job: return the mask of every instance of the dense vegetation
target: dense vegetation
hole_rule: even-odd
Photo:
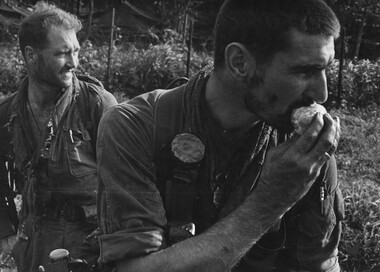
[[[48,1],[54,3],[61,8],[79,16],[86,23],[84,24],[86,35],[94,42],[103,42],[102,38],[96,30],[96,22],[89,25],[90,18],[94,17],[94,19],[104,12],[108,11],[113,7],[120,7],[121,4],[127,2],[144,13],[152,17],[156,18],[159,23],[153,25],[152,31],[156,33],[165,28],[175,29],[181,33],[186,30],[185,21],[190,18],[194,23],[194,33],[193,37],[196,44],[205,46],[209,48],[211,44],[210,39],[215,18],[218,10],[222,4],[224,0],[153,0],[111,0],[107,1],[101,0],[69,0],[65,1],[55,0]],[[357,58],[367,58],[373,60],[380,57],[380,27],[380,2],[377,0],[325,0],[336,13],[341,22],[342,27],[341,38],[344,42],[343,50],[337,50],[342,51],[343,55],[352,59]],[[25,7],[34,5],[38,0],[7,0],[7,2],[17,6]],[[125,38],[130,39],[130,33],[126,34],[126,29],[124,29]],[[0,27],[0,41],[2,36],[2,31]],[[337,52],[339,56],[341,52]]]
[[[341,140],[337,151],[338,175],[345,201],[346,217],[343,223],[343,233],[340,245],[340,261],[342,266],[346,272],[365,272],[372,268],[377,271],[374,267],[380,265],[380,188],[379,184],[380,180],[380,109],[375,107],[371,109],[349,110],[343,109],[330,111],[341,118],[342,132]]]
[[[174,79],[185,76],[190,76],[203,67],[213,62],[209,52],[192,50],[187,74],[187,60],[188,50],[186,45],[181,41],[181,37],[174,31],[167,29],[163,34],[161,43],[137,47],[132,43],[123,43],[112,47],[110,77],[107,77],[108,45],[96,46],[89,41],[83,43],[80,55],[80,65],[78,69],[78,73],[87,73],[98,78],[104,82],[109,91],[128,98],[159,88],[164,88]],[[344,60],[342,86],[341,105],[337,105],[336,99],[338,95],[338,77],[339,61],[335,60],[327,71],[329,94],[329,100],[325,103],[328,108],[340,106],[346,109],[362,109],[375,108],[380,105],[380,61],[358,60]],[[19,80],[26,74],[21,55],[17,49],[16,43],[6,43],[0,53],[0,91],[4,94],[16,91]]]
[[[342,105],[336,110],[338,60],[328,70],[328,81],[330,96],[329,100],[326,104],[332,114],[340,116],[342,123],[342,137],[337,153],[337,159],[339,170],[339,176],[345,200],[346,216],[340,248],[340,261],[345,272],[365,272],[380,264],[380,188],[378,183],[380,179],[380,109],[380,62],[372,62],[365,60],[350,61],[346,60],[344,64]],[[107,87],[121,101],[153,89],[165,87],[175,78],[186,76],[187,50],[175,32],[167,30],[162,43],[140,47],[129,44],[114,46],[112,52],[112,67]],[[3,44],[0,49],[0,89],[4,96],[16,90],[18,82],[25,73],[20,55],[15,44]],[[88,73],[106,82],[108,46],[95,46],[88,42],[82,45],[79,71]],[[191,52],[191,60],[189,68],[189,76],[204,66],[212,63],[210,55],[204,52]],[[3,260],[0,264],[1,271],[6,271],[12,267],[10,260],[5,260],[6,256],[0,256]]]

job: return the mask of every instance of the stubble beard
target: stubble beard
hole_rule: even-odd
[[[290,133],[293,129],[291,122],[291,110],[287,110],[286,113],[279,115],[272,115],[269,104],[261,102],[259,98],[252,94],[248,94],[246,98],[246,103],[247,107],[253,114],[257,116],[262,120],[279,131],[285,133]]]
[[[284,133],[290,133],[293,129],[291,122],[291,111],[289,108],[286,113],[279,115],[274,116],[271,112],[270,105],[272,104],[268,101],[271,100],[276,101],[277,97],[269,98],[260,97],[253,91],[247,93],[247,95],[245,100],[246,106],[252,113],[271,126]],[[263,76],[255,74],[251,79],[249,83],[249,89],[253,90],[263,85]]]
[[[41,55],[37,64],[37,68],[34,75],[37,80],[40,84],[49,86],[54,89],[60,89],[71,87],[73,74],[71,71],[70,74],[69,79],[65,79],[68,77],[67,71],[67,68],[63,67],[59,72],[53,72],[49,69],[47,67]]]

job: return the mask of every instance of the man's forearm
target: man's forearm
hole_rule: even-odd
[[[269,193],[262,192],[261,190],[255,190],[235,211],[215,224],[202,234],[183,241],[168,248],[149,255],[137,258],[120,261],[117,263],[118,271],[198,271],[230,271],[232,268],[253,245],[257,242],[267,229],[279,220],[286,211],[290,209],[291,203],[287,207],[274,205],[269,209],[268,202]],[[273,203],[277,203],[272,195]]]

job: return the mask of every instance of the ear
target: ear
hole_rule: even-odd
[[[24,50],[25,50],[25,57],[26,63],[34,63],[32,62],[36,61],[37,57],[37,53],[35,49],[32,49],[34,48],[30,46],[26,46]]]
[[[255,67],[255,61],[254,57],[247,49],[243,44],[235,42],[228,44],[225,50],[225,64],[230,73],[236,80],[240,81],[244,81],[252,72]]]

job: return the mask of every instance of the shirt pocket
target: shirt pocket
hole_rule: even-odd
[[[322,204],[319,200],[311,202],[309,208],[298,215],[297,222],[297,227],[300,232],[309,237],[315,237],[319,236],[328,235],[335,226],[337,222],[337,218],[335,212],[334,206],[335,198],[335,192],[331,193],[333,194],[328,195]]]
[[[308,238],[313,238],[322,239],[322,243],[330,241],[332,232],[344,216],[343,200],[337,179],[335,174],[334,165],[330,165],[330,169],[329,167],[324,175],[324,183],[320,183],[318,179],[309,192],[298,205],[298,209],[296,209],[296,224],[298,231],[305,235]],[[323,201],[320,200],[321,185],[323,188],[325,197]]]
[[[71,128],[64,131],[66,142],[67,157],[69,168],[70,173],[75,177],[82,177],[86,175],[96,173],[97,167],[96,162],[96,158],[95,153],[92,147],[91,140],[90,136],[87,130],[76,128]]]
[[[297,230],[296,247],[295,253],[299,266],[303,269],[307,268],[311,271],[330,271],[333,267],[338,253],[337,249],[341,233],[341,225],[340,221],[344,212],[341,210],[342,206],[336,204],[341,201],[339,188],[337,188],[327,196],[323,203],[323,209],[318,198],[306,209],[297,216],[296,225]]]

